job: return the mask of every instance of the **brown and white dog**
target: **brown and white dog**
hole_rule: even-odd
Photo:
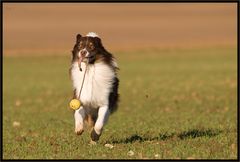
[[[81,107],[74,112],[75,122],[75,131],[77,135],[81,135],[84,130],[84,126],[85,122],[89,124],[92,128],[91,133],[91,141],[98,141],[100,136],[102,133],[103,127],[106,123],[108,119],[109,115],[117,109],[119,95],[118,90],[119,79],[117,77],[117,73],[118,67],[114,57],[103,47],[102,42],[98,35],[96,33],[90,32],[86,36],[82,36],[78,33],[76,37],[76,42],[72,51],[72,59],[70,71],[70,74],[73,86],[74,93],[73,98],[79,99],[81,102]],[[80,91],[82,85],[82,90],[79,98],[78,98]],[[85,69],[87,71],[84,78]]]

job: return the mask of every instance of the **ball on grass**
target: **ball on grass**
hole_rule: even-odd
[[[80,108],[81,104],[79,100],[77,99],[72,99],[69,104],[70,108],[76,110]]]

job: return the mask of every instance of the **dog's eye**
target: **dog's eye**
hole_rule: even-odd
[[[90,50],[94,50],[95,47],[94,46],[91,42],[89,45]]]
[[[83,42],[80,42],[78,47],[81,48],[83,48]]]

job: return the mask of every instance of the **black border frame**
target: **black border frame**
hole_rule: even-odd
[[[236,3],[237,5],[237,159],[193,159],[193,161],[207,161],[205,160],[214,161],[240,161],[239,156],[240,156],[239,147],[240,146],[239,141],[239,87],[239,74],[238,76],[239,68],[239,13],[240,15],[239,9],[240,5],[239,4],[239,0],[195,0],[197,1],[191,0],[151,0],[147,1],[141,0],[118,0],[114,1],[110,0],[88,0],[90,1],[84,0],[68,0],[70,1],[62,0],[0,0],[1,6],[0,11],[1,9],[1,28],[2,26],[1,35],[1,46],[0,44],[1,50],[1,83],[3,83],[3,73],[2,75],[3,69],[3,3]],[[1,84],[1,100],[0,98],[1,104],[1,161],[69,161],[67,160],[76,161],[113,161],[111,160],[118,161],[125,161],[125,159],[93,159],[48,159],[3,159],[3,130],[2,126],[3,122],[3,116],[2,118],[3,112],[3,94],[2,87],[3,89],[3,84]],[[147,161],[159,161],[159,160],[159,159],[148,159],[147,160],[141,159],[126,159],[128,161],[136,161],[140,160]],[[160,159],[160,161],[161,160],[166,161],[190,161],[187,159]]]

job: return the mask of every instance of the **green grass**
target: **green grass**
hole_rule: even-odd
[[[236,48],[205,48],[201,49],[156,49],[131,52],[119,52],[115,54],[120,67],[119,75],[121,100],[118,111],[111,115],[98,144],[94,146],[89,146],[90,137],[87,130],[80,136],[75,135],[73,113],[68,107],[72,94],[71,82],[68,73],[70,62],[70,56],[48,56],[16,57],[4,56],[3,61],[3,159],[145,159],[189,159],[193,158],[202,159],[237,159],[237,55]],[[114,145],[112,149],[105,147],[105,142]],[[20,126],[12,126],[15,121],[20,123]],[[131,156],[127,155],[130,150],[135,153]]]

